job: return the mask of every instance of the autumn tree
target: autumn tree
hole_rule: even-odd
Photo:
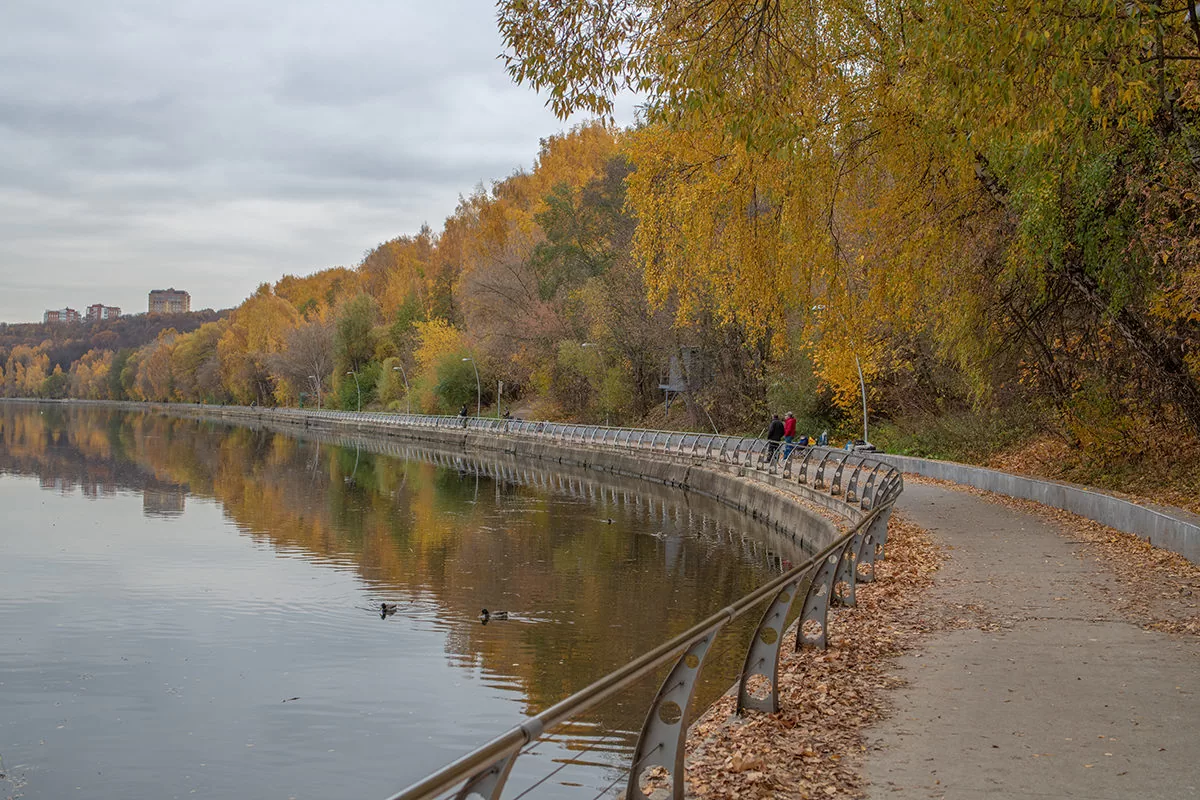
[[[92,349],[71,365],[69,372],[69,395],[76,398],[93,399],[110,399],[109,373],[112,366],[114,353],[108,350],[98,350]]]
[[[305,276],[286,275],[274,284],[274,293],[292,304],[305,319],[316,319],[325,320],[343,297],[358,292],[360,285],[359,272],[345,267],[333,267]]]
[[[1057,380],[1056,347],[1133,408],[1140,402],[1139,382],[1200,428],[1195,361],[1195,185],[1199,169],[1200,33],[1196,9],[1093,0],[999,7],[974,0],[757,6],[690,0],[503,0],[499,16],[513,76],[549,91],[554,110],[610,113],[615,92],[629,88],[648,95],[648,120],[635,141],[630,201],[640,220],[636,246],[655,296],[677,295],[682,315],[707,307],[757,336],[776,336],[814,305],[828,310],[812,323],[819,371],[848,398],[848,365],[856,357],[870,373],[907,369],[895,357],[901,343],[928,336],[939,356],[956,360],[979,394],[995,383],[986,362],[1006,340],[1021,347],[1017,359],[1039,362],[1052,390],[1070,395],[1079,388]],[[1072,341],[1095,341],[1100,332],[1129,368],[1069,350]],[[1047,334],[1066,325],[1066,341]]]
[[[171,358],[171,369],[174,381],[174,391],[177,398],[186,402],[223,402],[228,396],[221,382],[221,366],[219,350],[220,341],[228,325],[223,321],[205,324],[195,331],[177,338]]]
[[[287,381],[297,395],[301,392],[319,392],[330,386],[334,363],[334,339],[331,325],[318,321],[304,322],[289,333],[285,348],[274,356],[271,361],[272,373],[278,381]]]
[[[217,351],[221,367],[222,384],[236,402],[243,404],[269,404],[281,398],[276,395],[277,387],[271,376],[268,362],[272,355],[284,349],[289,332],[299,323],[300,315],[296,308],[282,298],[274,294],[269,285],[264,284],[232,314],[217,344]]]

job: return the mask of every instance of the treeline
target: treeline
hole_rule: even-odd
[[[77,323],[34,323],[0,324],[0,396],[60,398],[71,396],[99,398],[121,393],[115,385],[109,393],[76,394],[72,392],[71,375],[79,375],[80,362],[86,358],[92,363],[99,356],[111,364],[111,356],[118,352],[130,353],[158,339],[165,332],[170,335],[192,332],[204,324],[217,321],[230,313],[208,310],[179,314],[137,314],[106,320],[85,321]]]
[[[1147,441],[1200,432],[1200,4],[1088,0],[998,4],[976,0],[898,0],[748,4],[725,0],[594,0],[500,0],[499,19],[511,75],[549,93],[556,112],[610,113],[615,92],[630,88],[647,96],[645,123],[632,136],[628,207],[638,218],[633,250],[655,298],[675,297],[687,319],[715,314],[774,344],[771,357],[811,346],[816,368],[842,407],[852,407],[859,363],[883,410],[941,414],[962,405],[1034,410],[1081,450],[1141,452]]]
[[[357,265],[267,284],[228,317],[186,334],[166,334],[131,352],[91,349],[67,370],[73,395],[291,405],[314,393],[325,404],[451,412],[475,404],[477,368],[484,405],[520,401],[533,414],[625,423],[645,420],[660,404],[663,371],[690,387],[680,398],[690,425],[760,431],[768,411],[795,411],[805,428],[832,421],[850,432],[860,421],[860,373],[874,418],[931,419],[984,410],[1000,429],[1011,414],[1029,418],[1084,452],[1138,451],[1146,441],[1200,430],[1200,21],[1196,7],[1088,0],[1002,7],[965,0],[763,5],[657,0],[624,7],[609,0],[500,0],[500,23],[514,77],[548,90],[557,111],[609,113],[613,93],[626,86],[648,96],[643,122],[626,132],[591,123],[545,141],[534,167],[465,197],[440,231],[424,230],[378,245]]]
[[[465,404],[474,412],[477,396],[494,411],[502,382],[504,408],[520,402],[537,414],[626,422],[638,420],[663,403],[659,386],[674,358],[677,376],[687,371],[695,390],[678,405],[706,424],[740,424],[764,409],[768,375],[779,375],[769,340],[718,314],[683,320],[673,299],[653,306],[631,246],[637,224],[626,206],[626,184],[633,167],[625,133],[595,122],[543,141],[535,166],[464,198],[439,233],[427,228],[376,246],[353,268],[337,267],[264,285],[232,312],[190,329],[165,328],[137,347],[119,347],[117,340],[72,341],[79,354],[56,363],[65,345],[55,340],[10,348],[0,378],[5,394],[272,405],[321,404],[327,407],[406,409],[453,413]]]

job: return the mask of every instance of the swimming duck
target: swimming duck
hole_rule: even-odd
[[[380,618],[385,618],[396,613],[398,609],[398,603],[393,603],[381,602]]]
[[[490,620],[507,620],[509,616],[508,611],[500,611],[490,612],[485,608],[481,610],[480,617],[481,623],[486,624]]]

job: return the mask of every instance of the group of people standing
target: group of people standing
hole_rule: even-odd
[[[796,420],[792,412],[787,412],[782,421],[777,413],[773,417],[767,431],[768,448],[767,459],[775,459],[782,442],[784,459],[789,457],[795,446],[806,447],[816,444],[824,447],[828,442],[828,432],[823,432],[817,441],[806,435],[796,437]]]

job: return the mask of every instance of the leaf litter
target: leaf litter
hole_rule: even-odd
[[[864,730],[889,712],[888,692],[905,683],[891,672],[892,661],[935,630],[945,627],[947,620],[927,614],[920,601],[944,557],[925,531],[894,512],[889,525],[886,558],[875,563],[875,581],[857,584],[855,608],[830,608],[828,651],[799,651],[788,643],[781,654],[779,674],[780,713],[751,712],[738,718],[735,693],[726,694],[705,712],[690,729],[687,747],[686,795],[690,798],[802,798],[863,798],[865,782],[859,769],[865,748]],[[662,783],[652,796],[662,796]]]

